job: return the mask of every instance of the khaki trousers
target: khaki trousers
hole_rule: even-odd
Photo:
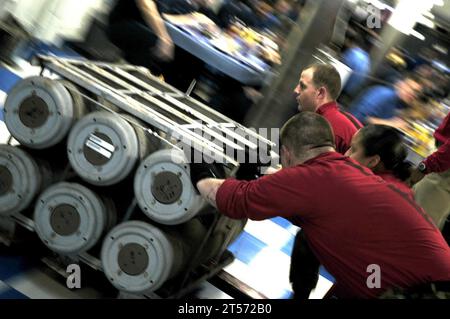
[[[450,212],[450,170],[442,173],[432,173],[427,175],[413,187],[415,194],[415,200],[430,216],[441,231],[444,226],[446,220]]]

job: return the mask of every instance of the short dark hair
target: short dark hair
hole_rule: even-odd
[[[378,155],[385,168],[393,172],[395,176],[402,180],[407,180],[411,174],[411,164],[406,160],[408,153],[402,133],[393,127],[385,125],[381,125],[369,124],[358,131],[359,140],[364,150],[363,151],[366,156],[371,156]]]
[[[299,157],[306,148],[310,149],[311,148],[323,146],[329,146],[334,147],[334,136],[333,131],[329,123],[325,118],[318,114],[313,112],[304,111],[294,116],[287,121],[282,128],[280,134],[280,138],[281,144],[286,146],[293,152],[296,157]]]
[[[320,87],[325,86],[328,92],[328,93],[333,100],[337,99],[341,90],[341,78],[339,72],[332,65],[328,64],[321,63],[317,63],[309,66],[307,69],[313,69],[313,74],[312,81],[315,87]]]

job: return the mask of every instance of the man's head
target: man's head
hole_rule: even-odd
[[[298,165],[322,153],[334,150],[334,135],[331,126],[325,118],[313,112],[301,112],[287,121],[282,128],[280,133],[281,153],[281,162],[284,168]]]
[[[421,81],[416,77],[411,75],[396,83],[395,87],[398,96],[405,104],[409,105],[421,95],[422,90],[422,86]]]
[[[300,111],[309,111],[314,112],[322,105],[336,100],[339,95],[341,88],[341,79],[339,73],[333,66],[326,64],[315,64],[306,68],[301,74],[299,82],[294,91],[297,95],[298,109]]]

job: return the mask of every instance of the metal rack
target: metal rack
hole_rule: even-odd
[[[168,146],[179,149],[192,148],[218,162],[225,163],[230,169],[229,175],[234,175],[242,159],[259,158],[261,149],[271,158],[277,156],[273,151],[275,143],[217,112],[156,78],[145,68],[128,65],[121,65],[53,57],[40,55],[34,58],[33,64],[42,66],[41,76],[46,70],[79,86],[83,92],[76,92],[87,100],[111,112],[117,113],[129,122],[144,128],[147,133],[157,137]],[[225,237],[221,247],[221,254],[198,265],[194,260],[190,261],[183,272],[170,280],[155,292],[145,294],[144,298],[179,298],[188,293],[201,282],[212,277],[233,261],[234,256],[225,249],[234,236],[231,232]],[[207,234],[195,251],[193,258],[200,256],[203,249],[214,232],[220,227],[231,229],[225,217],[215,212],[214,219],[209,223]],[[84,252],[68,258],[86,265],[91,269],[103,272],[102,262],[95,253]],[[31,232],[36,232],[34,221],[25,214],[19,212],[10,216],[10,220]],[[65,276],[65,264],[48,256],[44,256],[42,260],[51,268]],[[133,213],[138,205],[134,196],[118,224],[134,218]],[[60,178],[60,182],[70,179],[71,168],[68,163],[64,173]],[[122,113],[130,114],[144,123],[137,123]],[[114,107],[105,107],[105,103]]]
[[[276,147],[275,143],[203,104],[155,77],[145,68],[127,65],[112,64],[38,55],[32,62],[67,79],[95,95],[100,97],[118,107],[121,111],[129,113],[149,125],[148,129],[164,132],[167,140],[175,139],[177,142],[175,146],[179,145],[192,147],[217,161],[235,166],[239,165],[239,153],[244,153],[251,158],[259,158],[261,148],[271,157],[278,156],[271,150]]]

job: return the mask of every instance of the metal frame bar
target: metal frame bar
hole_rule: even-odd
[[[154,96],[142,91],[134,92],[133,86],[115,77],[114,81],[123,86],[129,89],[132,94],[136,94],[141,96],[147,101],[154,104],[177,117],[191,124],[195,124],[196,123],[194,119],[166,105],[161,105],[160,101],[154,98]],[[210,129],[206,126],[202,125],[202,130],[218,140],[239,150],[243,150],[243,148],[237,144],[236,144]],[[106,72],[95,65],[91,65],[92,70],[103,76],[107,76],[111,75],[110,73],[106,74]],[[178,106],[182,103],[173,98],[169,97],[174,105]],[[136,79],[138,81],[142,83],[141,86],[151,87],[140,80]],[[191,112],[196,110],[192,110],[184,109],[187,111]],[[201,117],[207,119],[206,115]]]
[[[74,66],[83,66],[99,74],[104,77],[110,78],[113,76],[116,83],[129,89],[129,91],[122,90],[116,93],[128,93],[132,92],[139,95],[156,95],[186,112],[191,114],[195,117],[217,128],[230,137],[234,138],[251,149],[256,147],[256,145],[235,133],[218,123],[208,118],[206,114],[210,114],[217,118],[223,119],[226,124],[232,124],[250,136],[254,137],[258,140],[273,147],[277,144],[269,140],[240,124],[226,117],[222,114],[208,107],[156,78],[146,69],[142,67],[133,67],[126,65],[104,63],[44,56],[38,56],[39,61],[47,67],[58,73],[60,72],[51,66],[56,63],[63,67],[71,67],[72,71]],[[137,72],[149,78],[160,86],[166,87],[170,92],[164,92],[152,86],[126,71]],[[119,79],[115,75],[108,72],[109,70],[127,79],[148,90],[145,94],[141,90],[133,88],[133,86]],[[172,113],[176,116],[181,116],[184,121],[192,121],[192,119],[188,120],[185,114],[178,113],[171,109],[167,109],[167,105],[162,105],[161,101],[158,101],[157,106],[168,112]],[[190,103],[194,104],[205,111],[205,115],[182,102],[175,98],[188,99]],[[146,96],[146,99],[153,104],[155,101]],[[78,72],[85,74],[86,72],[79,70],[75,70],[76,74]],[[106,84],[100,81],[103,87]],[[107,87],[107,90],[111,88]]]
[[[113,71],[136,83],[141,86],[146,88],[170,102],[185,111],[190,113],[199,119],[221,130],[227,135],[236,139],[251,148],[256,148],[257,146],[230,130],[222,124],[212,120],[204,114],[175,99],[175,97],[182,97],[188,99],[206,112],[211,114],[233,124],[233,127],[237,127],[247,133],[268,144],[272,142],[263,138],[247,128],[227,118],[220,113],[207,107],[201,103],[185,95],[179,96],[169,93],[163,92],[136,78],[134,76],[119,69],[113,69]]]
[[[191,131],[185,128],[181,125],[133,99],[128,96],[120,94],[111,90],[107,85],[86,72],[77,69],[72,65],[65,65],[60,62],[59,59],[39,56],[42,60],[43,66],[60,75],[70,80],[89,91],[104,98],[115,105],[140,119],[145,122],[161,130],[178,139],[184,137],[190,140],[190,146],[200,151],[207,150],[225,162],[238,166],[238,162],[221,151],[217,149],[217,145],[204,138],[200,138]],[[157,105],[162,104],[158,101]]]

